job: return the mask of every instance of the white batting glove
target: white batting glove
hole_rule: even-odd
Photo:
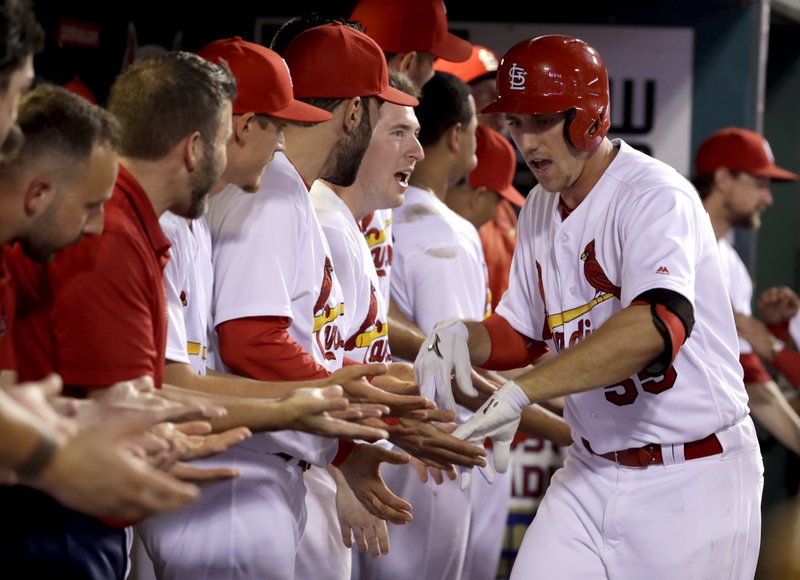
[[[469,331],[461,320],[453,318],[438,322],[419,350],[414,365],[414,370],[421,395],[434,400],[438,408],[456,410],[456,403],[453,395],[450,376],[454,369],[458,386],[467,396],[477,396],[478,392],[472,385],[471,376],[471,362],[467,343]]]
[[[474,414],[467,422],[461,425],[453,432],[454,436],[481,447],[488,436],[493,442],[493,460],[495,470],[500,473],[505,473],[508,468],[511,444],[518,427],[523,409],[531,404],[529,398],[519,386],[512,381],[508,381],[487,400]],[[461,488],[465,489],[470,483],[470,469],[462,472]],[[489,469],[481,472],[488,482],[492,483],[494,479],[494,473]]]

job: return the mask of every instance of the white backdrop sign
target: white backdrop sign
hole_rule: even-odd
[[[687,176],[690,171],[693,74],[693,53],[694,31],[690,28],[573,25],[466,22],[450,22],[450,30],[467,32],[471,42],[489,47],[500,56],[518,41],[544,34],[563,34],[580,38],[598,50],[607,65],[611,86],[611,136],[623,138],[632,145],[671,165]]]

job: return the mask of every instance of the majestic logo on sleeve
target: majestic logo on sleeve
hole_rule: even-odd
[[[338,317],[344,313],[344,304],[339,304],[332,308],[328,303],[333,287],[333,269],[330,259],[326,256],[324,267],[321,291],[313,309],[314,315],[314,322],[313,333],[322,354],[326,360],[336,360],[335,351],[342,347],[344,343],[339,332],[338,326],[335,322]]]
[[[345,351],[353,351],[357,349],[365,349],[363,363],[384,362],[390,358],[387,340],[388,328],[387,324],[377,319],[378,311],[378,304],[374,286],[370,283],[370,302],[368,312],[358,330],[344,343]]]

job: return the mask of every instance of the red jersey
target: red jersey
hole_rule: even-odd
[[[61,252],[46,267],[34,264],[18,251],[14,255],[16,271],[21,273],[22,288],[28,286],[25,297],[26,307],[18,312],[13,334],[17,351],[24,346],[30,365],[19,360],[20,380],[29,380],[43,377],[51,371],[60,372],[66,385],[95,388],[146,375],[152,376],[157,387],[161,387],[165,358],[166,330],[166,303],[163,276],[163,269],[169,258],[170,242],[163,233],[152,205],[142,188],[124,167],[120,169],[112,198],[105,206],[105,227],[102,235],[89,238]]]

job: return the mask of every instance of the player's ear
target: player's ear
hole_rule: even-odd
[[[234,116],[233,121],[233,134],[235,142],[240,145],[245,145],[250,132],[251,132],[254,123],[256,123],[256,118],[255,113],[251,112]]]
[[[729,169],[724,167],[719,167],[714,171],[713,178],[713,189],[725,192],[729,190],[733,182],[734,178]]]
[[[185,138],[182,143],[183,145],[183,159],[187,170],[190,172],[194,171],[203,156],[203,139],[199,131],[195,131]]]
[[[369,115],[369,112],[366,106],[366,102],[358,96],[349,99],[344,103],[343,130],[349,135],[358,125],[361,121],[361,115]]]
[[[24,196],[24,210],[27,217],[35,217],[43,213],[52,202],[55,197],[56,191],[55,185],[49,180],[41,178],[36,178],[29,183]]]
[[[398,53],[393,55],[388,62],[390,69],[396,70],[407,75],[414,65],[417,57],[417,52],[413,51],[403,53]]]
[[[445,133],[444,137],[447,141],[447,145],[450,150],[457,152],[460,150],[461,144],[460,138],[462,130],[462,123],[456,123],[447,129]]]
[[[470,207],[473,208],[480,206],[482,202],[484,197],[493,194],[487,187],[483,186],[476,187],[469,187],[470,195],[469,199],[470,201]]]

